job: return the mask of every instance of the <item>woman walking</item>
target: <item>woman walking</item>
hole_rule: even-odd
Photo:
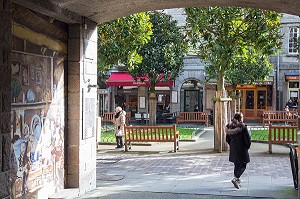
[[[246,169],[247,163],[249,163],[250,159],[248,151],[250,147],[251,143],[251,139],[246,125],[243,122],[243,114],[241,113],[236,113],[230,124],[226,125],[225,131],[226,133],[226,141],[230,146],[229,161],[234,163],[234,177],[231,181],[233,184],[235,188],[239,189],[241,185],[241,181],[240,178]]]

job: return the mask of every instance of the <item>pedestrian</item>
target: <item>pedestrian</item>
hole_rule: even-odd
[[[239,189],[241,186],[241,182],[240,178],[246,169],[247,163],[251,162],[250,161],[249,153],[248,151],[250,147],[251,143],[251,139],[247,128],[247,125],[244,124],[243,119],[243,114],[241,113],[236,113],[233,118],[231,123],[227,125],[226,126],[225,130],[226,134],[226,142],[229,144],[230,148],[229,157],[229,161],[234,163],[234,177],[231,181],[233,184],[235,188]]]
[[[285,106],[284,111],[285,111],[286,119],[288,119],[290,115],[289,108],[289,106]]]
[[[198,104],[197,106],[196,104],[194,111],[195,112],[199,112]]]
[[[119,105],[115,110],[115,116],[114,120],[115,126],[115,132],[117,147],[115,148],[123,148],[123,143],[124,129],[126,118],[126,113]]]
[[[286,106],[290,107],[288,108],[290,109],[294,108],[296,105],[293,101],[292,99],[289,99],[287,103],[286,102]]]

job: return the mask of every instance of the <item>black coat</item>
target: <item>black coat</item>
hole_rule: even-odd
[[[229,161],[235,163],[249,163],[250,161],[248,150],[250,148],[251,142],[250,136],[248,131],[247,126],[245,126],[242,131],[243,132],[233,135],[226,135],[226,140],[227,142],[230,146]]]

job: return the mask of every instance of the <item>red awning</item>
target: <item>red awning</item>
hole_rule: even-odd
[[[106,82],[107,86],[150,86],[148,79],[149,78],[145,78],[144,82],[140,81],[135,81],[133,77],[127,72],[113,72]],[[161,87],[163,86],[168,87],[173,85],[173,81],[169,81],[165,83],[164,82],[160,82],[155,85]]]

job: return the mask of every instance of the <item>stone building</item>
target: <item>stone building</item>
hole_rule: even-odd
[[[296,102],[297,102],[299,94],[299,71],[300,63],[297,58],[298,52],[297,47],[294,42],[300,35],[300,17],[294,15],[284,14],[281,21],[282,29],[281,29],[283,37],[283,43],[281,47],[281,52],[277,55],[271,56],[270,61],[274,66],[276,90],[277,107],[275,108],[278,110],[283,110],[286,103],[290,98]]]
[[[293,15],[283,14],[281,31],[283,36],[283,42],[281,52],[277,55],[270,56],[270,61],[274,68],[267,80],[262,82],[257,82],[253,85],[240,85],[238,88],[242,94],[241,103],[241,111],[245,114],[245,118],[258,121],[263,110],[283,110],[284,104],[291,98],[297,103],[299,86],[299,63],[297,59],[297,49],[293,48],[293,44],[290,37],[295,37],[299,36],[300,17]],[[184,58],[184,71],[182,75],[175,80],[174,84],[164,90],[157,88],[157,102],[163,112],[176,112],[181,111],[190,112],[194,110],[195,106],[198,106],[200,111],[211,111],[213,107],[212,97],[215,95],[216,85],[212,82],[205,84],[205,78],[204,63],[191,52]],[[132,87],[128,88],[130,90],[124,91],[125,87],[118,90],[117,88],[109,88],[110,91],[115,91],[111,96],[123,96],[121,101],[127,102],[134,101],[135,105],[127,107],[127,111],[134,109],[134,112],[147,112],[147,107],[140,109],[136,108],[138,103],[138,95],[145,95],[147,102],[147,89],[141,88],[134,93]],[[172,16],[177,22],[179,26],[185,26],[185,16],[183,7],[175,9],[165,9],[164,12]],[[162,96],[168,100],[161,103],[158,96]],[[166,110],[166,106],[170,106],[170,110]],[[121,106],[123,103],[115,103]],[[127,94],[122,94],[122,92],[127,92]],[[113,101],[110,106],[114,106]],[[122,86],[121,82],[118,86]]]

